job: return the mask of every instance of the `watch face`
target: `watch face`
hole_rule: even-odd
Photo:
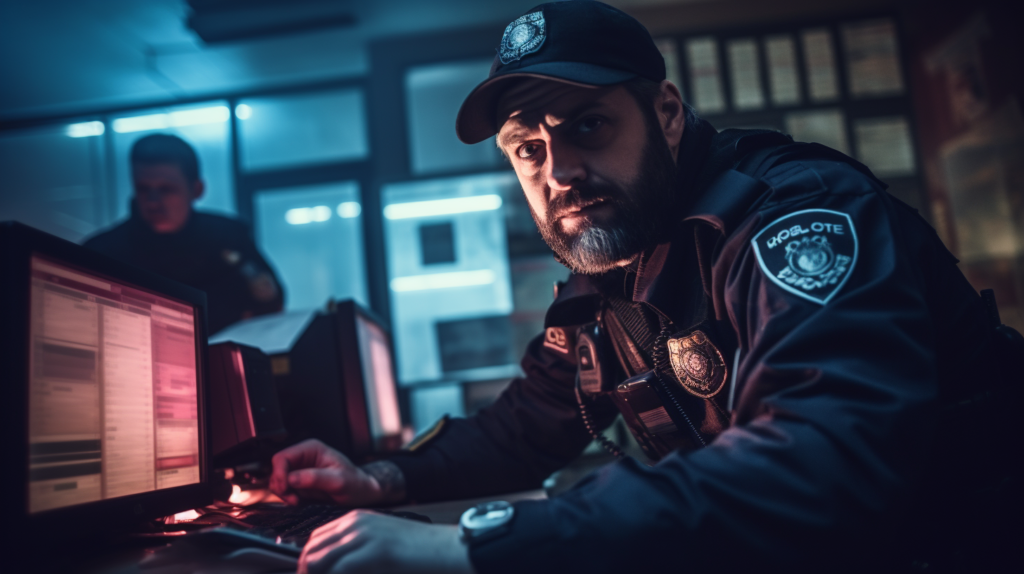
[[[510,522],[514,514],[514,508],[510,503],[503,501],[496,501],[478,505],[466,511],[460,519],[460,531],[465,539],[476,539],[485,534],[494,532]]]

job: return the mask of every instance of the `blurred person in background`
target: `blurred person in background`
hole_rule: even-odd
[[[205,188],[195,150],[181,138],[165,134],[153,134],[141,138],[134,143],[130,156],[134,192],[129,219],[88,239],[84,245],[114,258],[175,280],[206,292],[208,299],[208,333],[215,333],[235,322],[255,316],[282,311],[284,295],[278,279],[251,239],[249,228],[241,221],[195,210],[192,204],[203,196]]]

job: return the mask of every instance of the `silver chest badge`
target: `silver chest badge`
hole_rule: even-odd
[[[669,358],[677,379],[684,389],[694,395],[703,398],[713,397],[722,389],[728,375],[728,371],[721,354],[704,332],[697,330],[685,336],[668,339],[667,343]]]
[[[505,64],[521,59],[525,55],[535,52],[541,47],[546,38],[546,24],[542,12],[538,11],[523,16],[510,23],[506,28],[503,35],[499,52],[500,61]]]

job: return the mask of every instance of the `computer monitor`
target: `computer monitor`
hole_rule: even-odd
[[[352,300],[329,303],[327,310],[297,311],[255,318],[235,325],[217,334],[214,341],[218,343],[229,341],[258,348],[270,356],[271,367],[278,390],[281,413],[290,443],[315,437],[358,461],[398,448],[401,442],[402,425],[390,337],[382,322]]]
[[[207,471],[205,400],[205,294],[28,227],[10,222],[0,224],[0,335],[6,399],[1,401],[4,451],[9,456],[2,478],[9,507],[28,524],[20,534],[52,541],[111,529],[207,504],[212,501]]]
[[[209,378],[210,441],[213,469],[230,468],[269,459],[281,446],[287,435],[279,409],[276,385],[271,370],[269,357],[257,348],[232,342],[225,342],[208,346]]]
[[[336,313],[340,356],[344,381],[343,385],[349,395],[348,410],[353,440],[353,451],[358,455],[393,450],[400,446],[402,427],[390,338],[380,322],[352,300],[338,303]]]

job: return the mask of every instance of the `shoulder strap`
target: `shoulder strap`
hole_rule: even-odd
[[[609,303],[614,314],[628,335],[643,354],[646,362],[650,365],[653,350],[657,335],[650,327],[649,318],[645,316],[644,311],[636,305],[631,302],[619,297],[609,298]]]
[[[780,148],[794,143],[791,137],[777,132],[766,130],[758,130],[737,140],[735,146],[735,163],[732,169],[756,179],[762,179],[774,165],[780,156],[772,157]]]
[[[629,377],[645,372],[650,370],[647,360],[625,330],[620,320],[614,312],[608,312],[603,315],[604,319],[603,323],[611,338],[613,348],[621,365]]]

